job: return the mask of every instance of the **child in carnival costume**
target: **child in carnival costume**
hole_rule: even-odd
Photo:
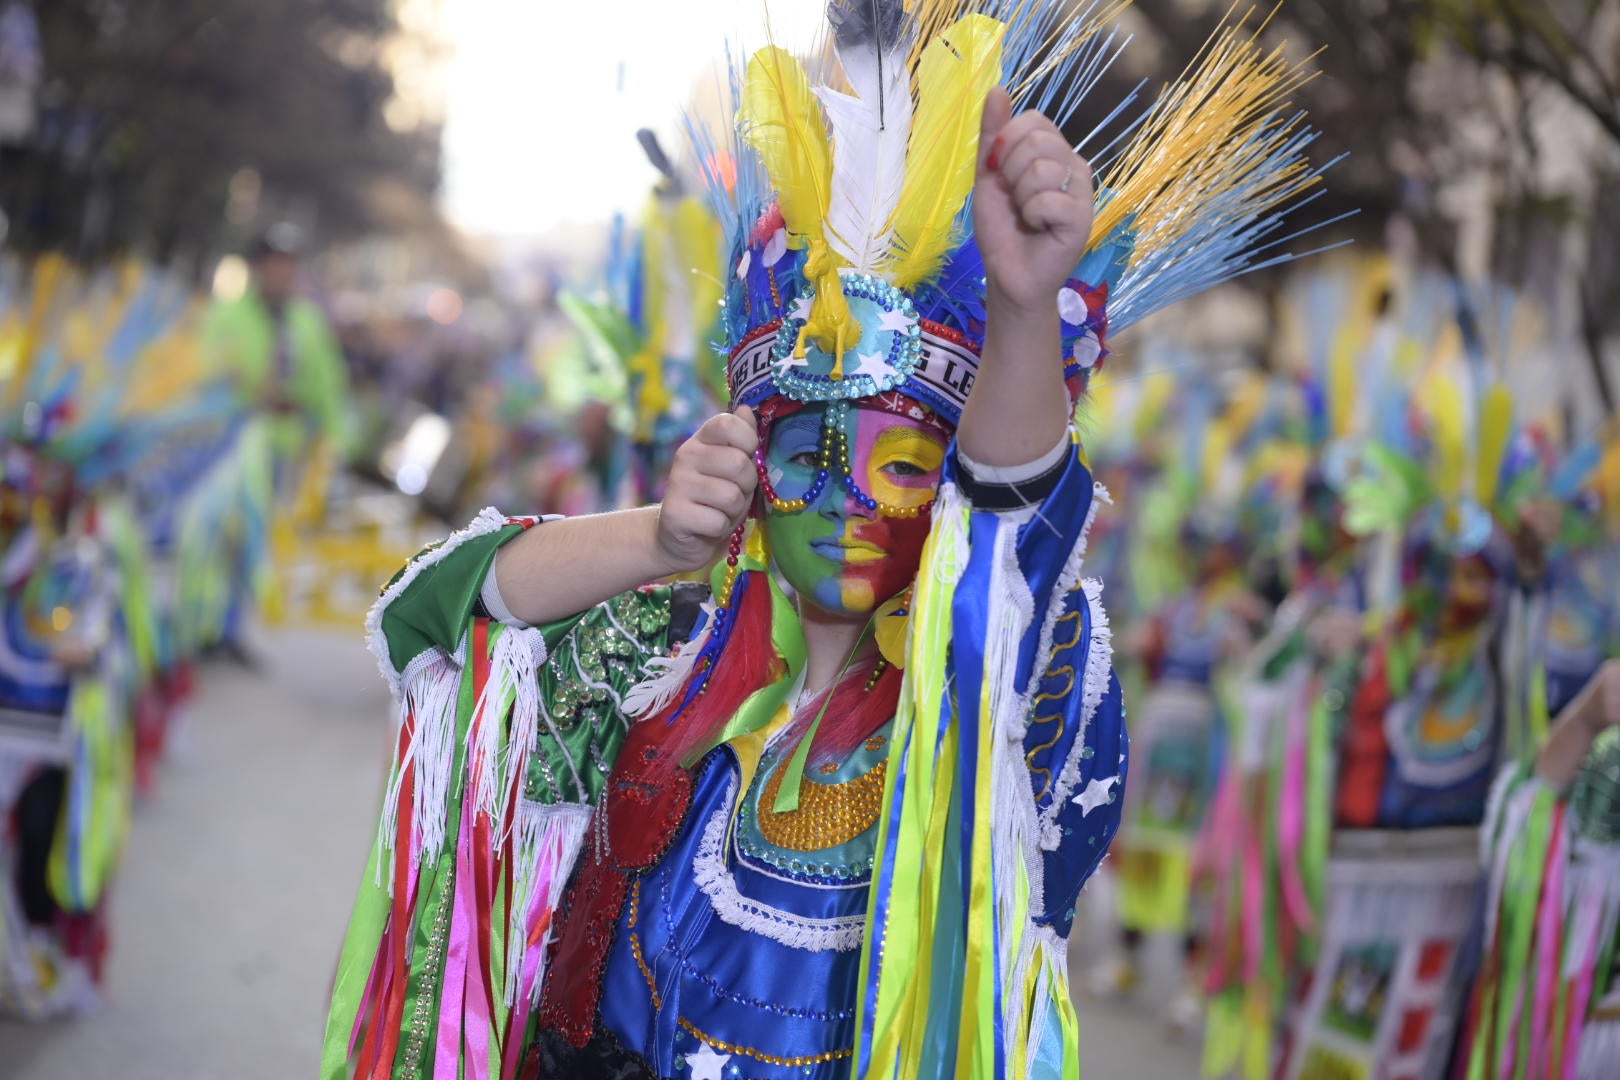
[[[725,321],[732,411],[712,418],[676,453],[662,506],[545,523],[490,514],[410,566],[385,594],[372,623],[380,659],[404,699],[398,761],[336,982],[323,1075],[473,1077],[1075,1077],[1078,1067],[1064,946],[1076,895],[1112,839],[1126,760],[1122,707],[1097,583],[1081,579],[1086,526],[1101,501],[1069,423],[1108,332],[1178,295],[1240,271],[1276,207],[1316,179],[1298,156],[1306,138],[1271,112],[1293,69],[1228,32],[1186,84],[1168,90],[1107,173],[1110,194],[1095,202],[1086,165],[1036,104],[1066,120],[1075,100],[1045,95],[1042,85],[1089,88],[1116,39],[1045,4],[1014,4],[834,5],[830,10],[847,89],[816,87],[785,50],[761,49],[740,74],[736,185],[711,184],[731,236]],[[718,561],[709,584],[642,587]]]

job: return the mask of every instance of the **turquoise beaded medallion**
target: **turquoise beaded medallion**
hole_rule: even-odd
[[[780,393],[799,402],[818,402],[856,399],[899,389],[917,370],[922,354],[922,327],[912,300],[898,289],[872,275],[846,272],[841,281],[851,314],[861,327],[862,337],[844,355],[841,370],[837,359],[812,341],[805,341],[803,354],[799,356],[799,338],[814,306],[815,290],[811,286],[795,297],[777,332],[771,355],[772,377]]]

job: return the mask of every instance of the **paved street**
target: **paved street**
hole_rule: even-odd
[[[36,1027],[0,1022],[0,1079],[9,1080],[295,1080],[315,1077],[325,990],[357,876],[362,869],[382,778],[387,700],[375,667],[357,639],[292,631],[263,639],[267,671],[262,676],[224,667],[209,668],[192,716],[152,799],[138,809],[124,871],[115,891],[115,936],[105,1012],[85,1021]],[[1196,1050],[1167,1041],[1162,1024],[1122,1008],[1084,1009],[1082,1017],[1086,1080],[1180,1080],[1196,1076]]]

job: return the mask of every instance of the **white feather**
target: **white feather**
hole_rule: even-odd
[[[623,699],[622,712],[633,719],[643,719],[660,711],[669,704],[688,682],[699,654],[706,643],[714,623],[715,605],[707,601],[703,606],[706,617],[702,630],[681,647],[676,655],[671,657],[651,657],[644,666],[647,677],[630,689]]]
[[[854,47],[838,47],[840,62],[854,92],[853,96],[822,87],[815,90],[827,113],[833,137],[833,182],[828,223],[829,243],[856,272],[874,272],[888,251],[891,219],[903,186],[912,107],[908,62],[909,37],[902,35],[880,51],[874,38]]]

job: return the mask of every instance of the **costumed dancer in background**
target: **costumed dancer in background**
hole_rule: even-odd
[[[1280,343],[1285,367],[1301,370],[1302,380],[1292,390],[1298,418],[1256,460],[1253,481],[1267,490],[1264,498],[1287,509],[1264,542],[1275,550],[1287,589],[1265,633],[1243,659],[1233,677],[1230,749],[1197,858],[1212,887],[1206,988],[1209,998],[1203,1073],[1213,1077],[1237,1073],[1251,1080],[1272,1076],[1291,1011],[1314,962],[1320,934],[1333,810],[1334,721],[1357,677],[1365,613],[1363,548],[1345,526],[1342,487],[1374,413],[1368,403],[1380,395],[1390,335],[1378,308],[1388,275],[1374,265],[1307,271],[1286,293]]]
[[[1418,279],[1397,292],[1446,300],[1451,317],[1431,349],[1406,351],[1424,364],[1396,380],[1411,400],[1407,409],[1382,408],[1379,415],[1405,417],[1409,427],[1378,433],[1363,446],[1353,477],[1344,488],[1346,527],[1369,542],[1368,617],[1353,679],[1332,718],[1337,737],[1333,811],[1335,834],[1318,953],[1286,1047],[1285,1076],[1311,1076],[1335,1070],[1354,1076],[1377,1067],[1394,1076],[1432,1075],[1449,1053],[1459,1012],[1454,985],[1472,902],[1478,882],[1473,831],[1482,819],[1502,740],[1501,634],[1512,567],[1504,532],[1497,527],[1506,454],[1513,427],[1512,400],[1486,368],[1468,319],[1473,297],[1455,282]]]
[[[642,505],[659,500],[675,451],[726,398],[724,358],[717,344],[723,335],[718,324],[724,285],[724,231],[699,192],[707,175],[679,168],[666,154],[651,131],[644,129],[637,136],[649,159],[662,175],[633,234],[617,230],[604,274],[605,296],[593,298],[580,293],[564,293],[559,302],[578,330],[598,379],[616,376],[625,386],[618,398],[601,396],[576,402],[588,446],[603,442],[611,430],[625,433],[630,459],[618,468],[624,482],[611,486],[616,506]],[[719,159],[701,165],[722,183],[731,166]],[[626,399],[629,408],[614,409],[611,402]]]
[[[1174,933],[1183,943],[1183,985],[1170,1005],[1169,1021],[1176,1030],[1193,1031],[1202,1013],[1196,979],[1202,914],[1192,895],[1195,842],[1202,830],[1220,773],[1224,737],[1220,685],[1224,667],[1247,647],[1255,626],[1265,618],[1265,605],[1247,586],[1243,573],[1248,543],[1239,530],[1232,453],[1245,425],[1236,396],[1228,409],[1214,385],[1196,384],[1185,392],[1175,429],[1184,440],[1171,468],[1159,478],[1161,506],[1181,508],[1171,542],[1186,582],[1152,611],[1140,613],[1122,651],[1143,668],[1144,690],[1133,727],[1136,769],[1113,864],[1118,892],[1119,951],[1093,973],[1090,986],[1096,993],[1118,995],[1136,986],[1144,936]]]
[[[1611,1076],[1620,1065],[1620,985],[1614,968],[1620,935],[1620,741],[1613,730],[1620,721],[1620,579],[1611,570],[1620,539],[1620,440],[1582,441],[1546,468],[1525,470],[1532,496],[1524,505],[1517,564],[1521,583],[1507,653],[1515,673],[1508,745],[1511,758],[1501,771],[1481,836],[1486,876],[1476,976],[1469,990],[1467,1021],[1453,1066],[1458,1079],[1512,1074],[1583,1080]]]
[[[1529,1076],[1573,1080],[1601,1080],[1620,1069],[1620,786],[1620,660],[1610,659],[1559,715],[1534,762],[1512,764],[1502,771],[1481,836],[1487,876],[1486,953],[1481,975],[1470,1002],[1467,1029],[1452,1075],[1459,1077]]]
[[[853,95],[813,87],[801,66],[779,47],[760,50],[741,74],[738,130],[708,137],[734,147],[736,185],[711,184],[731,237],[725,323],[733,412],[712,418],[677,455],[663,506],[569,521],[508,520],[493,513],[411,565],[387,591],[373,621],[375,648],[403,701],[398,762],[336,982],[323,1074],[591,1077],[1074,1077],[1079,1069],[1064,947],[1076,895],[1112,838],[1126,759],[1122,709],[1096,584],[1080,579],[1087,521],[1101,502],[1068,423],[1108,331],[1248,267],[1248,251],[1278,228],[1277,211],[1317,180],[1300,157],[1308,135],[1274,113],[1300,72],[1238,31],[1225,32],[1186,81],[1169,88],[1111,161],[1104,195],[1094,202],[1087,169],[1037,104],[1065,120],[1116,50],[1118,39],[1051,6],[928,4],[913,18],[897,3],[832,6],[839,58]],[[724,554],[708,586],[638,587]]]
[[[153,450],[167,439],[190,403],[169,377],[186,366],[175,350],[183,338],[189,294],[173,282],[131,266],[84,280],[49,257],[27,270],[8,266],[0,302],[0,341],[20,362],[8,385],[0,522],[5,588],[0,659],[0,932],[0,1008],[34,1019],[93,1010],[107,950],[106,897],[121,856],[136,787],[147,788],[162,745],[174,688],[160,685],[175,669],[162,640],[168,602],[151,580],[146,521],[132,480],[147,470]]]

